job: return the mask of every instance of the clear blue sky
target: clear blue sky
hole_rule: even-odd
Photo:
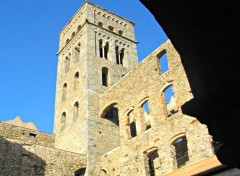
[[[55,54],[58,50],[58,34],[60,31],[81,5],[85,1],[79,0],[0,0],[0,7],[0,84],[0,120],[5,121],[20,116],[24,122],[33,121],[40,131],[52,133],[53,129],[55,94],[57,59]],[[140,42],[137,47],[140,61],[149,54],[162,43],[168,39],[154,18],[142,4],[137,0],[92,0],[92,2],[124,17],[136,23],[135,27],[136,39]]]

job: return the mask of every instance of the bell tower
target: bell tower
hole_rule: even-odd
[[[60,33],[60,40],[58,56],[58,65],[56,91],[54,128],[55,138],[55,147],[57,148],[87,155],[89,163],[94,163],[94,158],[102,153],[101,149],[105,144],[97,144],[97,138],[96,131],[99,115],[99,98],[102,93],[113,85],[138,63],[134,30],[134,23],[107,10],[93,4],[89,2],[85,2],[62,30]],[[92,166],[88,163],[89,171]]]

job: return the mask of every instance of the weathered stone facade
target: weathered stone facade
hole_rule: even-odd
[[[10,175],[15,176],[51,176],[55,175],[60,176],[74,176],[75,171],[81,168],[86,168],[86,156],[71,152],[65,151],[58,149],[54,148],[54,135],[41,132],[25,128],[14,126],[0,122],[0,176],[6,176]]]
[[[75,175],[82,175],[74,171],[86,168],[86,175],[144,175],[154,172],[155,175],[165,175],[181,167],[185,167],[210,157],[214,156],[211,138],[205,125],[199,123],[196,118],[182,114],[180,106],[192,98],[191,90],[179,56],[169,40],[158,48],[138,65],[137,60],[136,41],[134,31],[134,23],[89,2],[86,1],[60,33],[60,43],[59,47],[54,126],[54,135],[33,130],[0,123],[0,152],[0,164],[0,173],[16,175]],[[171,85],[174,94],[169,105],[167,102],[164,93]],[[163,72],[160,60],[166,53],[169,69]],[[143,106],[147,101],[149,112],[145,111]],[[184,157],[184,162],[179,163]]]

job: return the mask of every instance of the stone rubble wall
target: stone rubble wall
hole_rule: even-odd
[[[74,176],[75,171],[81,168],[86,168],[86,156],[75,153],[65,151],[54,148],[52,148],[54,141],[54,135],[44,133],[10,125],[8,124],[0,123],[0,175],[5,176],[10,175],[15,176],[19,175],[24,176]],[[29,140],[28,133],[30,132],[36,134],[36,138],[30,138]]]
[[[193,163],[203,159],[214,155],[211,142],[212,138],[209,134],[206,126],[198,122],[196,118],[185,115],[181,113],[181,105],[192,98],[191,90],[179,56],[169,40],[168,40],[151,54],[137,66],[111,87],[100,96],[99,119],[108,108],[110,104],[117,103],[119,110],[119,117],[120,145],[116,148],[101,156],[95,168],[95,175],[147,175],[148,167],[147,154],[157,150],[159,155],[158,162],[158,167],[155,171],[157,175],[163,175],[177,169],[174,146],[172,145],[173,141],[179,137],[186,136],[188,149],[189,160],[187,164]],[[177,108],[177,112],[168,118],[167,106],[165,102],[164,91],[169,85],[172,85]],[[151,128],[146,130],[144,119],[144,112],[141,104],[148,99],[150,114]],[[128,113],[133,110],[135,121],[136,119],[137,137],[131,138],[129,130],[129,120]],[[162,74],[159,58],[165,51],[168,59],[169,70]],[[104,125],[96,129],[109,129],[108,125],[106,122]],[[112,143],[111,139],[108,143]],[[107,136],[102,137],[107,139]]]
[[[54,147],[55,137],[54,135],[30,129],[21,127],[11,125],[6,123],[0,122],[0,136],[5,137],[12,139],[31,143],[48,147]],[[31,134],[36,135],[35,137],[31,136]]]

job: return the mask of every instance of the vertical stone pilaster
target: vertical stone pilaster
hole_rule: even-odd
[[[143,108],[138,106],[134,109],[134,115],[136,122],[137,135],[140,134],[146,130],[145,123]]]

